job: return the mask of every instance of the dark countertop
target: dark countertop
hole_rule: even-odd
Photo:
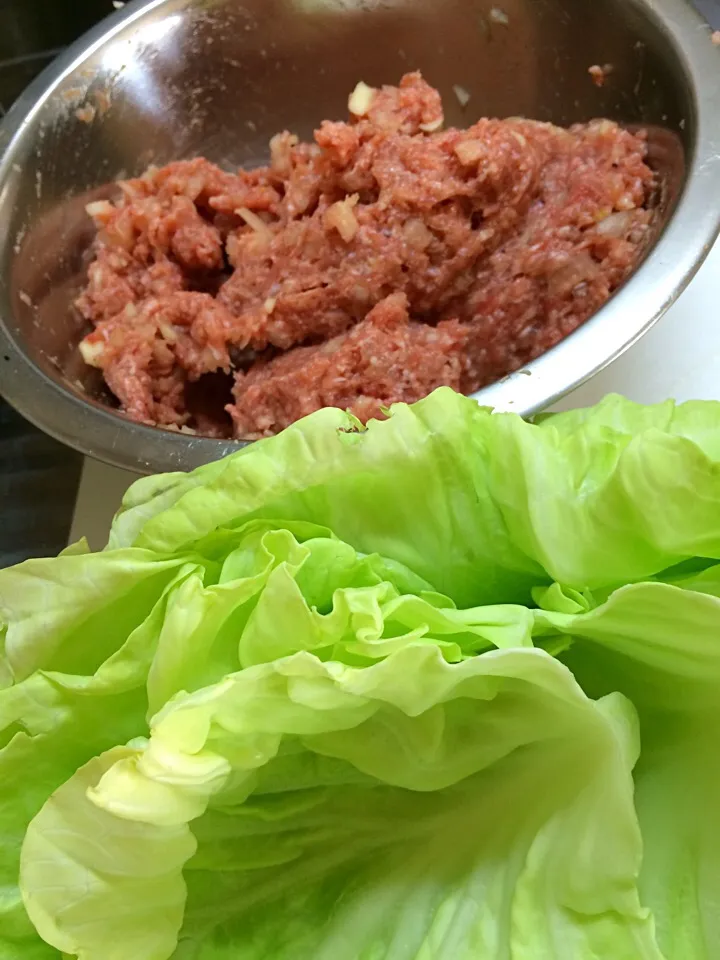
[[[72,518],[82,464],[82,457],[34,428],[0,400],[0,503],[2,507],[2,519],[0,523],[0,567],[19,562],[29,557],[55,554],[66,544]]]

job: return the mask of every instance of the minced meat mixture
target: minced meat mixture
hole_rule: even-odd
[[[125,414],[136,420],[218,436],[254,438],[271,434],[324,405],[346,407],[364,422],[395,401],[413,402],[443,384],[468,394],[523,366],[577,328],[607,300],[637,262],[649,232],[654,175],[646,163],[646,140],[604,119],[566,129],[523,119],[482,119],[467,130],[444,129],[440,95],[415,72],[404,77],[399,86],[374,89],[360,83],[349,99],[350,122],[323,122],[309,144],[285,131],[271,140],[269,166],[229,174],[202,158],[171,164],[121,184],[121,198],[88,205],[98,229],[87,285],[76,304],[95,329],[80,344],[85,361],[99,368]]]

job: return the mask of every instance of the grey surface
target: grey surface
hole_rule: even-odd
[[[0,212],[10,223],[3,251],[0,314],[5,329],[0,371],[8,398],[36,423],[81,451],[138,471],[186,469],[224,454],[237,446],[132,424],[116,413],[97,373],[82,365],[76,346],[85,329],[70,305],[83,280],[85,253],[94,233],[84,203],[107,194],[106,180],[175,158],[203,154],[223,164],[254,163],[263,157],[270,134],[287,126],[306,137],[322,117],[343,115],[348,91],[361,76],[372,83],[395,80],[406,68],[419,66],[444,95],[451,123],[466,124],[481,115],[523,115],[565,123],[603,115],[650,128],[654,157],[667,185],[666,213],[683,181],[683,160],[690,172],[674,219],[638,273],[598,316],[528,369],[479,394],[480,401],[526,414],[549,404],[610,362],[641,335],[679,295],[710,247],[720,216],[720,50],[711,44],[709,29],[684,0],[602,0],[591,5],[575,0],[504,0],[509,27],[488,22],[489,4],[467,0],[387,0],[380,4],[349,4],[343,0],[215,0],[155,0],[126,8],[68,52],[13,110],[1,131],[10,144],[0,166]],[[88,125],[75,116],[78,105],[97,102],[98,92],[111,99],[111,108]],[[586,71],[593,62],[614,64],[610,81],[599,91]],[[452,93],[457,82],[473,95],[464,114]]]
[[[699,12],[710,24],[715,29],[720,29],[720,0],[693,0],[695,6]]]

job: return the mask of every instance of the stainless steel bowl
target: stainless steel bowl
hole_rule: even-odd
[[[81,39],[31,86],[2,123],[0,174],[0,391],[33,423],[84,453],[139,472],[187,469],[225,454],[238,445],[135,425],[116,412],[96,372],[82,364],[76,347],[84,329],[70,305],[82,284],[93,227],[83,208],[88,201],[108,195],[107,182],[174,159],[201,154],[225,166],[262,162],[270,135],[285,127],[307,137],[321,119],[344,116],[348,92],[360,78],[372,83],[394,82],[408,69],[419,68],[444,95],[449,122],[464,126],[482,115],[522,115],[567,124],[601,115],[649,127],[653,160],[664,182],[661,237],[637,272],[604,309],[572,336],[529,367],[476,395],[479,401],[526,415],[547,406],[613,360],[651,326],[680,293],[705,257],[720,227],[720,51],[711,44],[709,28],[684,0],[378,0],[155,0],[128,6]],[[592,84],[587,68],[596,63],[614,67],[602,89]],[[453,93],[456,84],[472,95],[464,111]]]

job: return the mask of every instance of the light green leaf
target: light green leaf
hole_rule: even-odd
[[[639,712],[642,753],[636,772],[636,803],[645,844],[640,893],[656,917],[659,944],[669,960],[712,960],[720,954],[720,923],[717,912],[720,847],[720,598],[656,582],[625,587],[612,595],[606,604],[586,614],[570,617],[557,614],[539,615],[575,637],[573,646],[563,657],[588,692],[595,696],[617,689],[632,699]]]
[[[457,610],[449,599],[425,590],[426,584],[396,563],[387,563],[377,556],[365,556],[333,537],[311,537],[300,544],[288,527],[272,529],[267,522],[252,521],[223,538],[228,552],[218,582],[206,585],[202,568],[181,580],[169,591],[166,609],[148,679],[149,712],[155,713],[178,691],[190,691],[212,683],[242,667],[268,662],[305,650],[315,652],[322,658],[360,664],[385,657],[412,642],[424,642],[442,649],[446,659],[453,661],[496,647],[531,646],[534,620],[528,608],[510,605]],[[401,593],[399,588],[419,590],[418,594]]]
[[[32,667],[47,666],[0,690],[0,863],[0,959],[7,960],[44,960],[58,955],[42,943],[27,916],[18,887],[21,844],[28,825],[54,791],[96,754],[147,731],[145,684],[165,612],[165,593],[174,583],[198,569],[194,564],[156,562],[156,569],[141,551],[123,551],[120,556],[64,557],[54,561],[33,561],[11,570],[0,571],[0,586],[5,614],[9,619],[8,639],[12,663],[19,675]],[[64,664],[73,668],[72,674],[49,668]],[[128,559],[128,553],[135,555],[136,567]]]
[[[270,439],[243,449],[225,460],[223,470],[202,468],[157,501],[143,502],[141,523],[120,521],[114,528],[112,543],[143,546],[162,553],[185,549],[221,527],[235,526],[253,518],[304,520],[330,527],[336,536],[363,553],[376,554],[400,562],[463,607],[484,602],[509,602],[528,599],[530,587],[543,579],[542,569],[508,538],[505,520],[498,504],[484,492],[487,463],[486,412],[449,390],[441,390],[415,406],[396,405],[391,420],[371,423],[352,445],[344,442],[347,415],[335,410],[323,410]]]
[[[109,960],[131,957],[141,960],[171,955],[182,920],[185,887],[179,867],[194,853],[195,843],[188,830],[158,830],[110,817],[87,800],[86,794],[108,768],[133,754],[128,748],[116,747],[85,765],[50,797],[26,835],[20,884],[27,890],[43,889],[42,897],[26,896],[27,910],[42,937],[61,951],[83,958],[97,956]],[[82,849],[75,841],[79,834],[87,838]],[[111,890],[112,909],[108,911],[108,895]],[[48,860],[47,849],[52,848],[53,856]]]
[[[396,405],[388,422],[374,422],[349,445],[343,441],[344,414],[327,410],[298,423],[279,436],[247,448],[227,459],[223,468],[203,468],[156,499],[143,501],[141,522],[116,526],[115,541],[163,552],[185,550],[214,532],[258,517],[319,523],[360,551],[398,560],[460,606],[530,601],[531,588],[557,582],[577,591],[613,587],[651,577],[690,557],[720,558],[720,441],[714,439],[720,408],[711,403],[643,408],[613,397],[595,410],[545,419],[537,426],[512,415],[495,415],[443,388],[414,406]]]
[[[575,436],[585,434],[598,434],[606,430],[609,435],[631,437],[650,431],[659,431],[666,434],[691,440],[714,462],[720,461],[720,403],[713,401],[691,401],[679,404],[671,400],[652,405],[637,404],[617,394],[610,394],[593,407],[572,410],[556,414],[542,414],[534,418],[536,423],[551,425],[553,429],[567,436]]]
[[[32,561],[0,573],[0,930],[0,960],[51,960],[59,950],[83,960],[547,960],[713,960],[720,956],[717,867],[720,860],[718,745],[720,730],[720,404],[640,406],[613,396],[594,409],[524,421],[513,415],[496,415],[444,388],[413,407],[396,405],[389,420],[356,432],[348,415],[329,409],[194,473],[144,479],[127,492],[105,552],[93,555],[81,541],[54,560]],[[21,843],[23,899],[18,886]]]
[[[155,718],[151,738],[117,760],[81,800],[85,774],[62,789],[73,802],[50,802],[31,825],[23,851],[23,892],[29,912],[51,943],[87,960],[164,960],[168,958],[273,960],[464,960],[511,955],[516,960],[662,959],[654,943],[652,920],[639,903],[636,888],[642,845],[633,809],[631,772],[638,750],[634,711],[622,697],[588,701],[564,666],[539,650],[499,651],[449,665],[435,648],[412,644],[371,667],[352,668],[305,653],[242,670],[217,685],[174,700]],[[122,888],[116,900],[113,882],[99,883],[108,851],[87,841],[95,835],[110,836],[110,850],[122,847]],[[149,859],[161,880],[157,931],[152,926],[152,890],[144,880]],[[185,850],[188,897],[167,898],[172,872],[180,884],[180,849]],[[185,911],[177,950],[163,939],[177,908]],[[118,922],[134,929],[125,949],[117,938]],[[36,863],[51,865],[53,882],[47,890]],[[112,941],[85,917],[103,916]],[[133,884],[141,891],[133,914]],[[166,859],[158,852],[166,842],[172,851]],[[97,816],[113,821],[98,829]]]
[[[4,623],[4,644],[0,656],[11,676],[19,682],[38,669],[91,673],[109,653],[122,644],[129,634],[148,614],[177,570],[185,561],[183,557],[161,558],[147,550],[127,549],[104,554],[67,554],[54,559],[29,560],[17,566],[0,570],[0,629]]]

